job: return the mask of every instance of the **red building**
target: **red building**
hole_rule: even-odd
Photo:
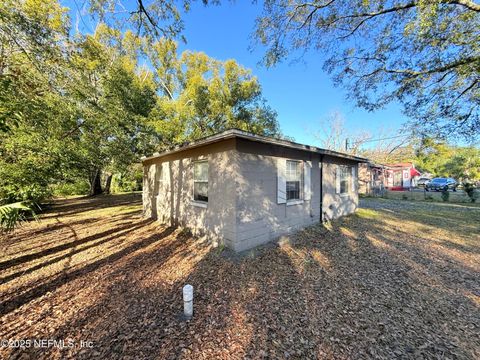
[[[377,195],[381,195],[385,189],[396,191],[406,190],[417,186],[417,181],[420,176],[420,172],[415,168],[413,163],[404,162],[406,163],[385,164],[387,165],[380,164],[368,163],[359,164],[359,192],[364,194]]]
[[[409,162],[403,162],[405,163],[386,164],[384,168],[385,174],[384,180],[385,182],[385,187],[390,190],[406,190],[417,186],[417,181],[421,174],[416,168],[415,170],[414,164]]]

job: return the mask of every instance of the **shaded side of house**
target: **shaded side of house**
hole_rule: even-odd
[[[143,203],[145,216],[156,218],[161,222],[190,228],[194,234],[204,234],[236,251],[243,251],[268,242],[322,220],[330,220],[354,212],[358,204],[358,186],[357,179],[359,158],[281,140],[267,138],[235,130],[231,130],[144,160],[144,184]]]

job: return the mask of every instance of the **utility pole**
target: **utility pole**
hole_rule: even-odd
[[[349,140],[347,137],[345,140],[345,151],[348,152],[349,144]]]

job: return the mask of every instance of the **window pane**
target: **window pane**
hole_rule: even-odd
[[[287,200],[291,200],[300,199],[300,181],[287,181],[286,184]]]
[[[286,180],[289,181],[300,181],[301,179],[301,162],[299,161],[295,161],[287,160],[286,165]]]
[[[347,166],[343,166],[341,167],[340,176],[340,193],[348,193],[349,189],[349,184],[351,180],[351,167]]]
[[[194,165],[194,180],[197,181],[201,181],[208,182],[208,162],[204,161],[200,162],[195,162]]]
[[[208,182],[194,182],[194,200],[208,202]]]

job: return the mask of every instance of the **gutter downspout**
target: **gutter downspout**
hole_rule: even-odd
[[[323,162],[324,156],[322,153],[320,156],[320,222],[323,223],[323,168],[324,164]]]

